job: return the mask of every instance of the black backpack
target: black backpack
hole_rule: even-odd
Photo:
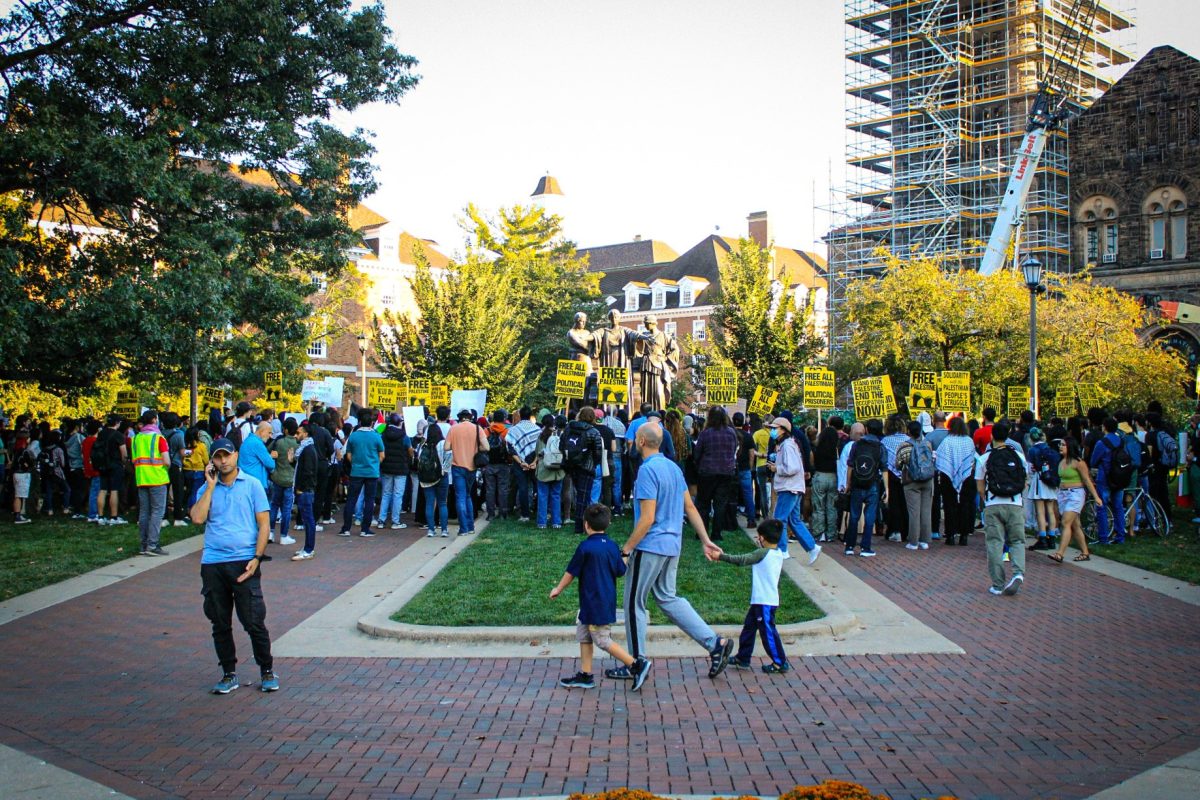
[[[90,463],[92,468],[96,471],[102,473],[108,469],[109,465],[109,455],[108,451],[109,447],[108,436],[105,434],[107,429],[103,429],[99,434],[93,443],[90,452]]]
[[[1172,469],[1178,466],[1178,444],[1174,437],[1165,431],[1157,431],[1157,443],[1159,451],[1159,465],[1167,468]]]
[[[441,459],[438,454],[436,442],[431,444],[427,441],[421,448],[417,461],[417,473],[419,481],[424,484],[434,484],[441,480],[443,475]]]
[[[56,466],[54,460],[54,452],[56,448],[43,448],[38,455],[36,463],[38,471],[42,481],[48,481],[53,480],[56,476]]]
[[[587,428],[578,428],[572,426],[567,429],[562,438],[562,450],[564,458],[564,465],[570,469],[584,471],[592,469],[591,462],[591,450]]]
[[[1110,448],[1111,454],[1108,468],[1106,472],[1106,481],[1110,489],[1124,489],[1129,486],[1135,471],[1133,460],[1122,439],[1115,448]],[[1106,439],[1104,443],[1106,447],[1111,447]]]
[[[1038,443],[1030,449],[1030,462],[1037,473],[1039,481],[1045,486],[1052,489],[1057,489],[1062,482],[1058,470],[1060,458],[1056,452],[1043,443]]]
[[[989,495],[996,498],[1011,498],[1020,496],[1025,491],[1027,471],[1020,457],[1012,447],[1006,446],[991,450],[986,460],[986,490]]]
[[[490,465],[501,465],[509,463],[509,456],[504,438],[500,433],[493,431],[489,431],[487,439],[489,449],[488,456]]]
[[[850,466],[851,486],[858,488],[869,488],[873,486],[879,481],[882,459],[882,446],[880,442],[863,439],[856,443],[851,454],[853,462]]]

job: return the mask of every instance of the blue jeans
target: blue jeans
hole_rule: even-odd
[[[426,506],[426,517],[428,529],[432,531],[440,528],[444,533],[448,528],[448,504],[449,476],[443,475],[440,481],[435,485],[423,488]]]
[[[100,488],[100,478],[97,476],[89,479],[88,514],[88,519],[97,519],[99,515],[98,505],[97,501]],[[3,470],[0,466],[0,484],[3,480]]]
[[[754,479],[752,471],[749,468],[744,470],[738,470],[737,475],[739,483],[742,499],[743,512],[748,521],[752,521],[756,519],[754,492]]]
[[[451,467],[451,474],[456,495],[456,510],[460,532],[474,532],[475,516],[475,511],[472,498],[476,479],[476,472],[456,465]]]
[[[274,529],[278,519],[279,525],[280,537],[288,536],[291,525],[291,515],[294,497],[293,486],[280,486],[272,482],[270,486],[269,498],[270,528]]]
[[[511,466],[512,472],[511,479],[516,488],[516,499],[518,515],[521,519],[531,517],[532,506],[530,488],[529,483],[535,479],[532,471],[524,469],[514,461]]]
[[[387,523],[390,511],[392,524],[399,524],[402,507],[407,483],[408,475],[391,475],[383,474],[381,478],[381,499],[378,514],[379,521]]]
[[[352,525],[355,509],[361,497],[365,508],[374,511],[376,488],[379,478],[350,476],[347,501],[343,509],[343,523],[341,531],[348,533]],[[370,528],[372,521],[372,514],[368,513],[361,516],[363,533],[371,533]]]
[[[561,498],[562,480],[544,482],[537,481],[537,512],[536,523],[538,527],[545,527],[547,523],[547,507],[550,511],[551,525],[561,525]]]
[[[865,520],[862,542],[862,551],[871,552],[871,538],[876,521],[879,504],[879,484],[875,483],[869,488],[852,487],[850,495],[850,517],[845,540],[845,549],[850,550],[854,549],[858,536],[858,527],[860,518]]]
[[[1099,543],[1105,544],[1109,542],[1110,527],[1110,514],[1113,515],[1113,524],[1116,542],[1124,542],[1126,535],[1125,524],[1124,489],[1113,489],[1109,488],[1103,476],[1098,476],[1096,480],[1096,489],[1103,502],[1103,508],[1097,509],[1097,531]]]
[[[771,475],[768,469],[764,466],[759,466],[754,471],[754,478],[757,491],[756,492],[757,513],[759,518],[767,518],[770,512],[771,500],[770,496],[771,486]]]
[[[784,534],[779,543],[779,548],[784,554],[788,552],[788,538],[786,534],[789,527],[796,535],[805,551],[810,552],[814,549],[815,543],[802,517],[802,493],[789,491],[778,491],[774,514],[774,518],[783,522],[785,529]]]
[[[603,479],[601,467],[598,463],[594,469],[594,475],[590,498],[590,503],[599,503],[601,498],[602,483]]]
[[[187,471],[185,474],[188,484],[188,509],[196,502],[200,490],[205,484],[205,480],[203,471]]]
[[[295,499],[301,521],[304,526],[305,535],[304,550],[311,554],[315,548],[315,540],[314,491],[295,493]]]
[[[618,455],[613,458],[612,470],[613,482],[612,496],[613,506],[613,511],[616,515],[622,513],[622,496],[623,490],[622,486],[623,476],[622,457]]]

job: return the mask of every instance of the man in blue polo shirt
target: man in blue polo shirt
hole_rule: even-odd
[[[685,514],[701,541],[708,559],[716,560],[723,551],[709,539],[703,520],[688,493],[683,474],[678,465],[659,453],[664,434],[661,425],[651,421],[638,427],[635,443],[643,459],[634,488],[633,502],[639,511],[633,532],[622,548],[622,555],[631,558],[625,580],[624,601],[628,652],[635,659],[645,656],[645,633],[649,620],[647,599],[652,592],[658,606],[670,621],[709,652],[710,660],[709,677],[716,677],[726,668],[734,643],[732,639],[719,637],[686,600],[676,595],[676,574],[682,546],[683,521]],[[626,666],[605,671],[606,677],[631,680],[635,677]]]
[[[205,471],[205,484],[190,512],[193,523],[205,525],[201,572],[205,614],[212,624],[215,649],[224,677],[210,690],[215,694],[227,694],[240,687],[236,672],[237,656],[232,631],[232,614],[234,610],[251,640],[254,657],[261,670],[261,692],[278,691],[279,683],[274,673],[269,634],[265,624],[266,608],[261,587],[260,565],[264,558],[270,529],[268,500],[262,484],[239,469],[237,449],[228,438],[213,441],[209,464]]]

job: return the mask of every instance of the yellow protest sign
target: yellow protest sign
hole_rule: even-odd
[[[220,388],[206,387],[198,387],[198,399],[200,407],[200,414],[207,416],[213,410],[215,410],[223,412],[225,399],[224,390]]]
[[[140,393],[135,390],[123,390],[117,392],[114,413],[126,419],[134,419],[140,414]]]
[[[907,398],[907,402],[910,412],[932,411],[937,407],[938,373],[930,371],[910,371],[910,377],[909,394]]]
[[[407,392],[407,405],[412,406],[427,406],[432,404],[432,392],[431,381],[427,378],[415,378],[408,381]]]
[[[435,408],[438,406],[448,406],[450,399],[450,387],[446,384],[431,385],[430,390],[430,406]]]
[[[612,404],[625,405],[628,401],[629,370],[624,367],[601,367],[599,372],[598,391],[599,404],[608,405]]]
[[[368,381],[367,406],[372,408],[391,411],[395,409],[399,395],[400,382],[396,380],[373,378]]]
[[[898,411],[889,375],[864,378],[852,382],[852,387],[855,415],[859,421],[875,418],[882,418]]]
[[[1086,412],[1087,409],[1094,407],[1102,407],[1101,399],[1098,384],[1089,382],[1088,383],[1076,383],[1076,393],[1078,397],[1081,408]]]
[[[278,403],[282,401],[283,397],[283,375],[282,371],[264,371],[264,388],[263,401],[267,403]]]
[[[969,414],[971,410],[970,393],[970,371],[943,371],[940,376],[939,393],[939,408],[947,412]]]
[[[574,399],[583,399],[584,397],[587,375],[587,363],[580,361],[565,359],[559,359],[556,377],[555,395],[561,398]]]
[[[1002,407],[1002,397],[1000,387],[986,383],[982,383],[982,408],[993,408],[998,414]]]
[[[1007,389],[1007,404],[1006,413],[1008,417],[1015,419],[1019,417],[1022,412],[1030,409],[1030,388],[1027,386],[1009,386]]]
[[[1073,388],[1063,387],[1059,387],[1055,394],[1054,414],[1065,419],[1075,415],[1076,411],[1076,403],[1075,394]]]
[[[821,409],[830,409],[836,407],[835,396],[835,375],[833,371],[825,368],[817,367],[804,367],[803,372],[804,384],[803,403],[806,408]]]
[[[710,405],[730,405],[737,402],[737,392],[738,376],[733,366],[708,366],[705,371],[706,402]]]
[[[761,415],[772,414],[779,397],[779,392],[759,385],[756,388],[750,403],[747,408],[748,413]]]

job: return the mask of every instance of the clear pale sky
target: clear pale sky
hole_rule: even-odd
[[[636,235],[662,240],[681,253],[717,229],[723,235],[745,235],[748,213],[768,210],[778,245],[823,251],[818,239],[829,219],[813,205],[824,206],[844,175],[844,12],[841,0],[591,0],[439,0],[384,0],[398,47],[419,59],[420,84],[396,106],[371,106],[344,120],[374,131],[380,189],[366,204],[417,236],[438,240],[444,252],[461,251],[464,236],[456,223],[468,201],[488,210],[525,202],[547,170],[560,181],[565,232],[582,247],[628,241]],[[1135,56],[1165,43],[1200,58],[1200,30],[1191,1],[1138,0]]]

